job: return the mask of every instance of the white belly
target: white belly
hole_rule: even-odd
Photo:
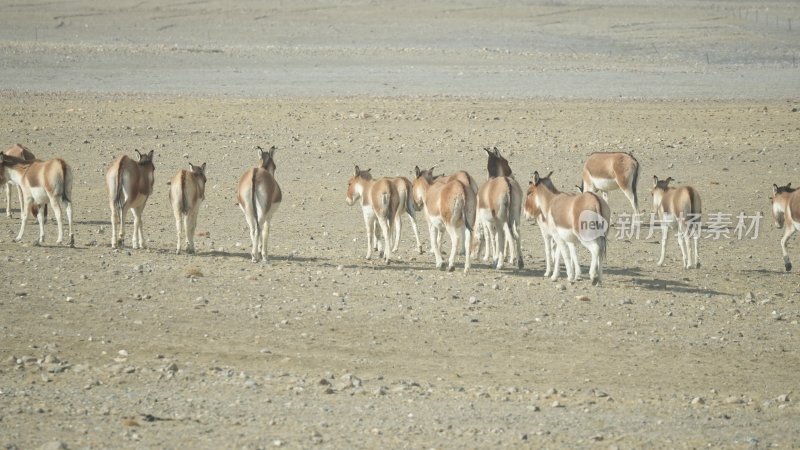
[[[38,204],[42,204],[47,203],[49,199],[46,190],[42,187],[35,187],[30,189],[32,199],[34,203]]]
[[[597,178],[591,177],[591,181],[593,186],[598,190],[605,191],[609,191],[619,189],[619,187],[615,179]]]

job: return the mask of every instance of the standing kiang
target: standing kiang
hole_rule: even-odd
[[[638,200],[637,189],[640,163],[630,153],[620,152],[595,152],[590,155],[584,165],[582,172],[582,179],[580,188],[582,192],[600,192],[607,203],[608,199],[608,191],[620,189],[632,205],[634,217],[638,215]]]
[[[33,245],[41,245],[44,241],[44,231],[45,213],[48,202],[53,210],[58,224],[58,237],[56,243],[61,244],[63,240],[62,207],[65,209],[68,222],[69,246],[74,248],[74,235],[72,225],[72,194],[73,174],[70,166],[62,158],[56,158],[45,161],[22,159],[0,152],[0,171],[22,189],[23,203],[21,209],[21,226],[15,241],[21,241],[24,233],[28,216],[31,212],[36,215],[39,226],[39,236]]]
[[[202,202],[205,198],[206,174],[205,176],[206,162],[199,167],[189,163],[189,169],[182,169],[171,179],[169,197],[176,223],[176,231],[177,237],[176,254],[180,254],[181,248],[181,232],[183,228],[186,241],[186,252],[192,255],[195,251],[194,238],[198,214]]]
[[[389,263],[396,245],[393,245],[393,240],[399,240],[399,234],[393,233],[399,226],[401,208],[407,211],[410,192],[406,191],[405,183],[402,186],[405,197],[401,200],[401,196],[398,190],[398,185],[391,179],[386,177],[374,180],[371,174],[371,169],[361,170],[359,166],[355,166],[355,172],[348,182],[346,197],[346,203],[351,206],[360,200],[367,234],[367,251],[366,258],[370,259],[374,248],[377,248],[377,239],[376,226],[380,228],[384,241],[383,256],[385,263]]]
[[[268,151],[264,151],[261,147],[257,147],[258,155],[258,165],[246,171],[240,178],[237,190],[237,202],[244,214],[249,228],[252,245],[251,252],[251,258],[253,262],[262,261],[267,264],[267,250],[271,221],[282,200],[282,192],[275,178],[276,165],[274,159],[276,149],[273,145]]]
[[[544,177],[540,177],[537,170],[534,174],[534,180],[529,185],[525,206],[526,216],[539,218],[539,226],[548,228],[542,233],[544,244],[546,261],[553,257],[553,271],[551,277],[553,281],[558,280],[560,259],[564,259],[568,280],[575,281],[580,277],[580,266],[575,245],[580,242],[591,254],[591,259],[589,275],[593,285],[600,283],[602,276],[602,265],[606,258],[608,238],[608,226],[611,212],[607,203],[598,195],[588,192],[577,194],[563,193],[556,188],[550,179],[552,172]],[[556,250],[552,252],[550,240],[556,243]]]
[[[776,227],[785,230],[781,242],[781,247],[784,263],[785,271],[791,271],[792,267],[787,248],[787,242],[796,231],[800,229],[800,192],[789,184],[782,186],[773,185],[773,194],[771,200],[773,219]]]
[[[487,239],[484,260],[492,259],[494,267],[499,270],[503,267],[504,260],[507,255],[510,263],[515,263],[518,268],[522,269],[524,265],[521,252],[520,231],[520,220],[522,205],[522,191],[520,186],[513,176],[512,171],[507,161],[495,146],[493,149],[484,148],[488,156],[487,169],[489,178],[479,189],[477,195],[477,213],[476,222],[478,230],[483,230],[483,234]]]
[[[0,170],[0,184],[4,185],[6,198],[6,217],[12,217],[11,208],[11,186],[15,187],[18,195],[19,207],[22,208],[23,204],[23,197],[22,188],[17,184],[7,177],[5,176],[4,171]],[[27,148],[20,144],[15,144],[4,152],[4,155],[18,158],[29,161],[32,161],[36,159],[35,155]]]
[[[435,256],[435,263],[437,268],[442,268],[444,263],[440,248],[440,240],[441,230],[445,230],[450,235],[451,247],[447,270],[452,272],[455,267],[455,258],[461,245],[465,245],[465,255],[464,272],[468,273],[470,266],[470,253],[469,245],[474,228],[476,213],[476,197],[470,186],[454,177],[449,178],[443,182],[430,182],[419,168],[415,167],[416,178],[413,183],[413,199],[418,208],[423,209],[429,225],[431,243]]]
[[[112,231],[111,244],[112,248],[123,247],[124,243],[124,226],[126,212],[130,210],[134,218],[131,248],[145,248],[142,214],[148,198],[153,192],[155,167],[153,161],[154,151],[144,154],[136,150],[137,160],[132,159],[126,155],[121,156],[112,162],[106,173],[106,184],[109,197],[109,204],[111,212]]]
[[[700,266],[698,251],[698,243],[700,236],[700,223],[702,209],[700,196],[696,189],[690,186],[673,187],[668,185],[674,180],[670,177],[661,181],[654,175],[654,185],[652,189],[653,206],[656,217],[662,230],[661,253],[657,265],[664,266],[667,239],[670,230],[677,227],[678,231],[676,237],[682,254],[683,266],[687,269]],[[694,261],[692,261],[692,250],[690,246],[690,237],[693,241]]]

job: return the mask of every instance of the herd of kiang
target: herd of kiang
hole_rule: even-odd
[[[610,210],[607,201],[609,191],[620,189],[631,203],[634,218],[639,216],[637,192],[639,163],[631,154],[622,152],[597,152],[590,155],[584,165],[578,192],[561,192],[551,178],[552,172],[544,176],[534,173],[525,193],[513,174],[508,162],[496,148],[485,148],[488,158],[486,179],[480,186],[466,170],[447,175],[434,175],[435,166],[425,170],[415,167],[413,182],[404,177],[374,178],[370,169],[362,170],[357,165],[347,187],[346,202],[350,205],[360,202],[366,231],[367,259],[377,250],[388,264],[399,245],[403,215],[411,224],[418,253],[424,253],[415,221],[415,212],[423,211],[428,224],[431,250],[437,268],[443,268],[442,238],[445,231],[449,236],[450,246],[447,270],[453,272],[457,255],[464,254],[464,272],[470,270],[470,259],[478,258],[483,248],[483,261],[501,270],[506,262],[523,269],[520,238],[521,216],[537,223],[542,235],[547,277],[558,279],[562,258],[568,280],[575,281],[582,275],[576,249],[580,242],[590,253],[589,278],[594,285],[600,281],[609,238]],[[0,154],[0,181],[6,190],[6,215],[11,218],[10,187],[15,185],[20,200],[21,226],[15,241],[22,241],[28,216],[37,216],[40,234],[34,245],[43,244],[48,204],[54,213],[58,228],[57,245],[63,242],[62,209],[66,214],[70,247],[75,243],[72,222],[72,169],[62,158],[40,161],[24,145],[16,144]],[[111,248],[124,246],[126,212],[133,215],[132,249],[145,247],[142,217],[148,197],[152,195],[154,183],[154,151],[142,155],[137,149],[135,159],[123,154],[111,163],[106,174],[112,229]],[[275,176],[275,146],[266,151],[258,146],[258,162],[240,177],[236,192],[238,205],[243,212],[250,231],[252,261],[267,261],[267,248],[271,221],[282,200],[282,193]],[[702,203],[697,190],[690,186],[670,187],[671,177],[661,181],[655,176],[651,192],[656,221],[662,230],[659,265],[664,265],[667,237],[675,228],[684,268],[699,267],[697,227]],[[205,197],[205,163],[199,166],[189,163],[189,169],[179,170],[170,181],[169,196],[175,219],[177,239],[176,254],[181,252],[183,234],[187,253],[194,253],[194,235],[200,206]],[[788,220],[781,243],[786,271],[792,270],[785,244],[800,227],[800,192],[788,185],[773,185],[772,210],[774,222],[781,229]]]

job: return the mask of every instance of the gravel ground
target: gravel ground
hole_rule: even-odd
[[[433,5],[293,3],[289,5],[210,2],[160,5],[118,2],[112,8],[82,1],[67,6],[8,4],[0,20],[0,142],[25,144],[41,158],[61,156],[74,168],[76,249],[55,246],[55,223],[47,223],[45,246],[32,246],[37,227],[30,225],[22,243],[11,242],[20,227],[16,199],[13,218],[0,219],[0,444],[7,448],[697,448],[793,448],[800,445],[797,371],[800,286],[795,272],[785,273],[768,201],[773,186],[798,179],[798,72],[792,60],[800,35],[796,4],[680,2],[676,7],[597,3],[498,4],[483,9],[460,2]],[[632,151],[642,166],[638,193],[645,216],[651,211],[649,191],[654,174],[697,187],[703,199],[705,223],[727,223],[728,236],[705,235],[700,244],[701,269],[684,271],[675,240],[669,242],[666,267],[657,268],[658,236],[620,236],[629,205],[618,191],[610,196],[614,224],[603,284],[545,280],[541,237],[535,223],[522,226],[524,269],[497,271],[478,261],[469,274],[436,271],[432,254],[417,255],[407,223],[395,261],[366,260],[361,211],[344,203],[346,184],[355,164],[378,175],[411,177],[414,165],[450,172],[463,169],[485,180],[485,146],[499,146],[523,186],[537,169],[567,191],[579,181],[580,166],[591,151]],[[155,149],[156,187],[144,214],[147,250],[112,250],[104,171],[116,155]],[[247,227],[233,195],[239,175],[256,162],[256,146],[277,146],[277,176],[285,199],[274,220],[268,265],[250,263]],[[208,163],[208,188],[199,218],[196,255],[174,255],[175,233],[165,182],[188,163]],[[759,226],[737,235],[739,212]],[[423,245],[428,246],[426,221],[417,214]]]

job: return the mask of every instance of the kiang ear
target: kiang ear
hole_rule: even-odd
[[[272,145],[269,151],[269,154],[271,158],[274,158],[277,148],[273,145],[273,147]]]
[[[189,164],[191,170],[194,171],[195,167],[191,162],[187,163]]]
[[[773,194],[777,194],[778,193],[778,189],[779,189],[777,185],[778,184],[773,184]]]
[[[135,149],[135,151],[137,155],[137,161],[140,161],[141,160],[143,155],[137,150],[139,149]]]
[[[552,175],[554,172],[555,171],[550,171],[545,178],[549,179]]]
[[[653,185],[655,188],[658,184],[658,180],[659,181],[657,176],[654,175],[653,178]]]
[[[495,156],[499,158],[501,157],[499,150],[497,147],[495,147],[493,148],[494,156]]]
[[[490,148],[486,147],[483,148],[483,149],[487,154],[491,156],[492,154],[492,150]]]
[[[675,180],[671,177],[668,177],[665,181],[666,184],[668,184],[673,181]]]
[[[264,152],[262,148],[263,147],[257,146],[256,147],[259,159],[260,158],[261,158],[264,153]]]
[[[200,168],[203,173],[205,172],[206,167],[206,163],[204,162],[201,166]]]
[[[360,170],[358,165],[355,165],[354,175],[357,176],[360,174]]]
[[[420,177],[421,173],[420,167],[416,166],[414,168],[415,177],[417,178]]]
[[[786,187],[789,188],[791,188],[791,183],[792,182],[788,183]]]
[[[538,185],[540,183],[541,179],[537,170],[534,173],[534,178],[533,183],[534,185]]]

